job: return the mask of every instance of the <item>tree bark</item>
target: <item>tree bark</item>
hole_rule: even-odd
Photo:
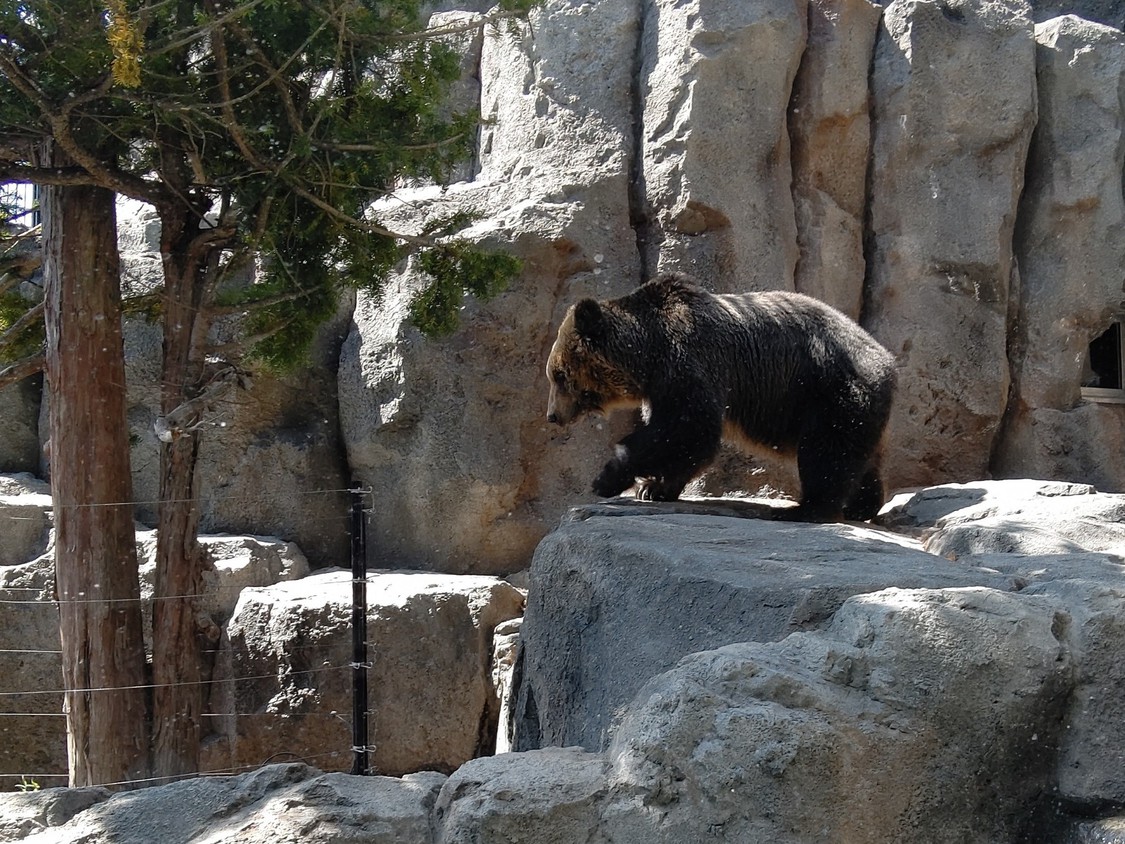
[[[143,645],[126,414],[125,379],[114,193],[96,187],[50,187],[45,190],[46,368],[49,396],[51,482],[54,505],[56,582],[59,606],[71,786],[122,783],[147,776],[149,744],[146,715],[145,654]]]
[[[197,476],[198,434],[190,429],[196,418],[189,418],[167,433],[171,440],[162,444],[160,505],[156,559],[156,603],[153,616],[154,737],[153,766],[155,775],[169,778],[198,771],[203,699],[201,637],[197,617],[206,561],[198,543],[199,513]],[[164,419],[200,392],[204,358],[203,352],[208,326],[202,307],[205,267],[198,249],[193,247],[199,235],[198,218],[185,207],[161,208],[165,290],[161,414]]]

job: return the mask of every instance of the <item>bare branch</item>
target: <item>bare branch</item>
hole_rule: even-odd
[[[269,307],[300,299],[309,296],[311,291],[299,290],[231,305],[213,305],[207,308],[208,312],[216,317],[247,313],[253,310]]]
[[[40,352],[0,368],[0,390],[42,371],[45,366],[45,355]]]
[[[46,181],[42,184],[95,184],[125,195],[155,204],[161,197],[154,185],[130,174],[108,166],[78,143],[71,130],[70,118],[75,108],[106,95],[113,84],[112,76],[107,74],[94,87],[69,97],[58,110],[24,72],[22,67],[0,49],[0,68],[10,83],[34,104],[50,127],[54,141],[76,164],[90,174],[92,181],[74,181],[66,182]]]
[[[10,257],[0,258],[0,297],[31,276],[41,265],[42,261],[41,253],[37,250],[32,252],[17,254]]]
[[[321,141],[313,141],[313,145],[317,148],[332,152],[366,152],[377,153],[386,151],[386,147],[368,144],[337,144]],[[425,144],[401,144],[400,149],[415,151],[435,149],[455,143],[465,138],[465,133],[459,133],[451,137]]]
[[[45,306],[45,302],[39,302],[24,313],[2,333],[0,333],[0,349],[19,335],[24,330],[42,316]]]
[[[245,387],[247,383],[247,374],[234,365],[228,365],[223,367],[212,376],[208,385],[199,395],[179,405],[168,414],[155,418],[153,425],[154,433],[161,442],[169,442],[194,430],[201,417],[219,400],[235,387]]]
[[[66,186],[101,185],[102,181],[82,167],[48,167],[21,165],[0,166],[0,181],[23,182],[41,185]]]
[[[256,345],[280,333],[291,324],[288,320],[268,330],[247,336],[238,341],[217,346],[212,349],[214,354],[226,357],[241,357]]]

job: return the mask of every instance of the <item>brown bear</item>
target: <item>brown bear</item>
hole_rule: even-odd
[[[889,414],[895,378],[894,358],[858,325],[832,307],[802,294],[778,291],[717,295],[706,291],[685,274],[665,274],[627,295],[610,301],[581,300],[568,311],[551,352],[546,371],[551,384],[547,420],[564,426],[587,413],[640,407],[639,426],[616,446],[615,453],[592,484],[596,495],[613,497],[635,485],[637,499],[677,500],[686,485],[713,461],[724,438],[751,451],[765,449],[796,457],[802,493],[797,508],[779,509],[781,518],[819,521],[872,518],[884,502],[879,466],[880,445]]]

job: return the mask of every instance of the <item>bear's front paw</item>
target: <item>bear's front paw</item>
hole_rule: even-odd
[[[639,500],[656,502],[661,501],[674,501],[678,499],[682,489],[682,485],[676,485],[659,478],[645,478],[636,482],[636,498]]]
[[[615,497],[634,484],[635,478],[618,461],[610,461],[593,482],[592,487],[595,494],[603,498]]]

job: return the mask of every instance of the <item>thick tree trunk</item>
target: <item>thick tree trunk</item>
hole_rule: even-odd
[[[50,461],[56,537],[55,552],[71,786],[128,782],[147,776],[149,741],[145,702],[145,654],[143,646],[129,456],[114,193],[95,187],[47,188],[44,224],[47,346],[46,369],[49,388]]]
[[[205,560],[197,541],[199,522],[197,474],[198,434],[188,429],[197,419],[172,413],[199,394],[207,325],[202,311],[203,267],[198,249],[198,219],[183,208],[162,210],[162,252],[164,256],[164,331],[161,418],[178,417],[177,425],[167,432],[161,455],[161,488],[156,567],[156,603],[153,616],[154,737],[153,770],[158,777],[173,777],[198,771],[203,697],[201,662],[201,638],[197,620]]]

